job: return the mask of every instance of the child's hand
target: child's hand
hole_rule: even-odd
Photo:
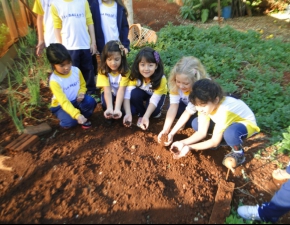
[[[173,158],[175,159],[179,159],[179,158],[183,157],[189,152],[190,148],[182,143],[177,141],[178,142],[174,142],[171,146],[170,150],[173,154]]]
[[[173,139],[173,135],[171,133],[167,134],[167,132],[163,130],[159,133],[158,137],[158,141],[160,144],[162,140],[161,139],[163,135],[166,135],[167,136],[166,140],[168,140],[163,143],[165,145],[163,146],[168,146],[172,143]]]
[[[130,114],[131,115],[127,114],[126,114],[123,119],[123,123],[125,127],[131,127],[132,123],[132,115]]]
[[[173,139],[174,135],[170,133],[169,133],[167,137],[167,142],[164,142],[164,144],[165,146],[169,146],[173,141]]]
[[[124,48],[124,51],[126,55],[127,55],[129,51],[128,50],[127,48]]]
[[[78,123],[81,124],[85,123],[87,120],[82,114],[80,114],[77,119]]]
[[[79,93],[81,94],[78,94],[77,98],[77,102],[82,102],[84,98],[84,94],[83,93]]]
[[[148,129],[149,125],[149,119],[148,118],[143,116],[143,117],[140,123],[140,127],[143,131],[144,130]]]
[[[107,109],[104,113],[104,117],[107,119],[109,119],[113,118],[113,110],[111,109]]]
[[[116,110],[116,108],[113,113],[113,119],[118,119],[122,117],[122,112],[120,110]]]
[[[97,53],[97,48],[96,44],[92,44],[91,43],[90,48],[91,55],[93,55]]]

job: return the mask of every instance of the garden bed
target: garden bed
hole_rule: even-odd
[[[135,126],[128,128],[124,127],[121,121],[115,121],[110,127],[106,124],[100,105],[98,105],[91,119],[93,125],[91,129],[83,130],[80,126],[69,130],[64,130],[59,127],[57,119],[51,114],[47,106],[50,101],[51,93],[45,82],[41,82],[41,106],[31,113],[31,118],[23,120],[25,126],[38,125],[46,121],[52,128],[50,132],[39,136],[39,143],[23,151],[15,152],[3,149],[20,136],[9,116],[1,112],[0,125],[2,129],[0,136],[0,147],[1,155],[8,156],[3,163],[13,171],[0,170],[0,200],[1,204],[0,223],[71,223],[75,224],[86,223],[133,223],[137,224],[182,223],[206,224],[215,219],[211,218],[219,185],[226,177],[228,169],[221,164],[224,155],[231,149],[228,147],[220,147],[216,150],[192,152],[182,159],[174,160],[168,148],[157,144],[157,135],[162,129],[168,103],[168,98],[160,118],[150,120],[149,130],[144,131]],[[232,209],[236,209],[239,204],[260,204],[271,199],[272,195],[284,182],[272,180],[271,175],[272,171],[280,165],[287,165],[289,156],[279,156],[278,161],[270,157],[274,150],[267,146],[269,137],[262,132],[247,140],[245,144],[245,150],[246,162],[236,170],[235,174],[230,173],[227,181],[235,184],[231,204]],[[133,1],[134,7],[142,6],[147,18],[154,19],[155,23],[148,23],[139,11],[135,16],[135,22],[153,27],[156,31],[161,28],[153,25],[165,24],[172,19],[176,25],[180,24],[178,17],[178,6],[167,3],[163,0],[157,0],[151,9],[150,4],[144,5],[144,1]],[[8,102],[6,94],[7,88],[4,79],[0,93],[0,101],[2,106],[7,106]],[[192,134],[192,129],[184,129],[175,136],[175,140],[184,138]],[[288,224],[290,220],[290,213],[278,220],[279,224]],[[257,158],[253,157],[263,148],[263,153]],[[163,18],[159,17],[161,10],[166,11]],[[256,22],[255,26],[261,27],[266,25]],[[285,76],[285,82],[289,82],[288,72]],[[20,92],[27,93],[27,88],[23,87]],[[164,16],[171,12],[170,17]],[[134,117],[134,124],[138,120]]]

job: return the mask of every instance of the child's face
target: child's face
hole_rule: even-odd
[[[121,60],[122,60],[120,52],[112,52],[108,58],[106,59],[106,63],[108,67],[113,71],[111,72],[118,72],[118,70],[121,64]]]
[[[154,73],[157,68],[157,64],[156,63],[152,63],[148,62],[143,58],[142,59],[139,63],[139,71],[144,78],[147,79],[145,78],[150,78]]]
[[[195,105],[197,111],[205,115],[207,115],[211,114],[214,110],[218,108],[219,102],[218,98],[213,102],[208,102],[205,104],[201,104]]]
[[[190,92],[192,87],[192,83],[190,79],[187,78],[189,77],[183,74],[177,74],[175,78],[176,84],[179,89],[183,92]]]
[[[69,74],[69,73],[71,70],[72,62],[68,61],[70,60],[65,60],[63,63],[59,64],[55,64],[54,67],[56,71],[60,74],[65,75]]]

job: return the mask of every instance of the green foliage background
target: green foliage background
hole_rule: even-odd
[[[191,25],[181,26],[175,26],[169,24],[158,32],[158,39],[156,44],[151,44],[152,47],[159,52],[165,66],[165,74],[168,76],[171,69],[174,65],[181,57],[192,55],[200,59],[205,66],[211,77],[221,84],[225,91],[239,93],[242,95],[242,99],[248,104],[255,114],[262,132],[268,133],[272,138],[272,142],[278,141],[284,138],[282,134],[290,124],[290,85],[284,83],[283,76],[284,72],[289,71],[290,65],[290,44],[278,39],[263,40],[258,32],[250,30],[246,32],[240,32],[228,26],[222,28],[217,25],[206,29],[197,28]],[[132,46],[128,58],[131,65],[138,50],[140,49]]]

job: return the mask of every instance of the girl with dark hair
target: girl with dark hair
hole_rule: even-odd
[[[223,164],[234,172],[234,168],[240,165],[245,161],[244,151],[242,144],[245,139],[260,131],[259,127],[257,125],[255,116],[251,109],[241,100],[231,96],[226,96],[219,84],[209,79],[202,79],[197,81],[193,85],[192,90],[189,96],[189,100],[195,107],[198,112],[198,117],[193,120],[192,127],[195,131],[193,135],[183,140],[174,142],[171,146],[171,150],[173,153],[173,158],[178,159],[185,156],[190,150],[204,150],[214,148],[220,145],[222,141],[232,148],[232,151],[224,157]],[[212,134],[210,139],[205,140],[208,133]]]
[[[51,102],[51,106],[50,110],[60,121],[60,126],[64,128],[64,129],[68,129],[81,123],[83,129],[86,129],[90,127],[90,123],[87,118],[91,116],[96,106],[95,99],[85,93],[87,92],[86,83],[80,70],[76,67],[72,66],[72,59],[68,51],[62,44],[58,43],[54,43],[49,45],[46,52],[47,58],[51,65],[54,70],[50,77],[49,86],[53,94]]]
[[[143,47],[136,56],[132,66],[130,77],[129,76],[130,81],[126,90],[124,101],[124,106],[129,110],[131,110],[130,105],[132,105],[133,113],[127,114],[124,118],[124,122],[128,121],[132,123],[132,114],[137,113],[139,118],[137,124],[141,129],[146,130],[149,126],[149,118],[159,118],[161,115],[161,110],[164,104],[167,93],[167,80],[164,74],[164,70],[163,63],[160,56],[158,52],[153,49],[149,47]]]
[[[128,66],[125,52],[124,47],[118,40],[114,40],[108,42],[105,46],[101,55],[101,63],[98,74],[97,79],[97,87],[101,88],[101,102],[104,113],[105,118],[108,119],[108,123],[112,123],[112,119],[118,119],[122,117],[122,113],[121,109],[124,98],[124,94],[129,81],[129,66]]]

